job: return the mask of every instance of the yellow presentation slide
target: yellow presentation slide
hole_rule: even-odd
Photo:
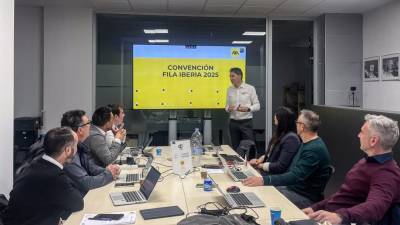
[[[246,51],[245,47],[231,46],[195,46],[173,45],[133,45],[133,109],[216,109],[225,107],[227,88],[231,85],[229,77],[229,69],[235,67],[241,68],[244,74],[246,65]]]

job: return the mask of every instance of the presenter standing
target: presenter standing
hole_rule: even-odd
[[[232,85],[228,88],[227,92],[226,111],[229,113],[230,119],[229,125],[232,147],[235,151],[236,150],[241,140],[247,140],[249,139],[255,141],[253,133],[253,123],[252,125],[253,112],[260,110],[260,104],[254,87],[250,85],[243,82],[243,74],[241,68],[230,68],[230,78]]]

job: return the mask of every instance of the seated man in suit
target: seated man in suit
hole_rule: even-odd
[[[278,186],[277,189],[298,207],[303,208],[310,206],[310,205],[323,199],[323,194],[326,184],[330,178],[331,172],[330,166],[331,162],[330,155],[324,142],[318,135],[318,130],[320,123],[319,117],[315,112],[308,110],[302,110],[296,122],[297,134],[301,137],[302,143],[286,173],[274,175],[267,175],[263,177],[250,177],[244,181],[244,185],[251,186],[271,185]]]
[[[105,167],[110,164],[114,162],[117,158],[119,154],[124,148],[121,143],[124,138],[125,140],[126,133],[125,129],[121,129],[115,134],[115,138],[110,147],[107,146],[106,139],[106,132],[112,129],[113,121],[113,115],[111,110],[108,106],[104,106],[97,109],[92,116],[92,125],[90,129],[90,134],[88,138],[83,142],[90,150],[93,156],[95,163],[100,166]]]
[[[358,161],[346,175],[344,183],[336,193],[322,201],[315,204],[310,207],[303,210],[310,218],[320,222],[328,221],[333,224],[342,224],[355,223],[359,224],[376,222],[381,220],[392,204],[400,202],[400,169],[393,157],[392,149],[399,137],[399,130],[397,122],[381,115],[366,115],[364,123],[358,136],[360,141],[360,148],[367,155]]]
[[[4,225],[54,225],[59,223],[60,219],[65,219],[73,212],[83,209],[83,197],[71,180],[65,173],[63,169],[64,165],[71,162],[77,150],[78,137],[70,128],[63,127],[51,129],[44,138],[44,149],[45,153],[42,158],[36,161],[23,171],[19,177],[15,180],[13,189],[10,194],[10,198],[9,203],[5,211],[4,220]]]
[[[105,168],[99,166],[93,163],[92,156],[89,149],[82,142],[89,136],[90,128],[90,121],[88,117],[84,111],[80,110],[72,110],[63,114],[61,121],[61,126],[70,127],[77,134],[78,138],[78,148],[77,153],[73,159],[71,163],[66,165],[65,168],[66,173],[77,183],[81,185],[83,189],[87,191],[91,189],[97,188],[105,185],[113,181],[113,178],[116,178],[119,174],[120,170],[118,165],[114,165],[110,164]]]

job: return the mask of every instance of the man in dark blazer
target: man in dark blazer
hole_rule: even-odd
[[[52,129],[47,133],[44,139],[44,148],[45,154],[23,171],[21,175],[16,179],[13,189],[10,194],[10,200],[4,216],[4,225],[58,225],[61,219],[65,219],[73,212],[83,209],[83,198],[80,192],[63,170],[64,165],[72,160],[77,150],[78,136],[69,128],[61,127]]]
[[[105,167],[115,161],[120,153],[124,149],[124,145],[122,144],[122,140],[124,140],[126,135],[126,129],[121,129],[115,134],[115,138],[110,147],[107,146],[106,137],[106,132],[112,129],[113,123],[114,121],[112,112],[110,107],[104,106],[97,108],[92,116],[92,125],[90,129],[90,134],[88,138],[83,142],[90,150],[93,155],[96,164],[100,166]]]
[[[89,135],[90,131],[91,123],[84,110],[72,110],[63,114],[61,122],[61,126],[69,127],[77,134],[78,138],[78,150],[73,159],[72,162],[65,166],[65,170],[68,175],[86,191],[103,186],[113,181],[120,173],[120,169],[118,165],[109,164],[106,168],[97,165],[93,163],[92,156],[89,149],[82,143]]]

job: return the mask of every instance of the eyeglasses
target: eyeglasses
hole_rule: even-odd
[[[296,124],[300,124],[304,125],[306,124],[300,121],[295,120],[297,121],[295,121]]]
[[[76,127],[80,128],[78,127],[83,127],[92,123],[92,122],[90,119],[87,123],[81,124]]]

